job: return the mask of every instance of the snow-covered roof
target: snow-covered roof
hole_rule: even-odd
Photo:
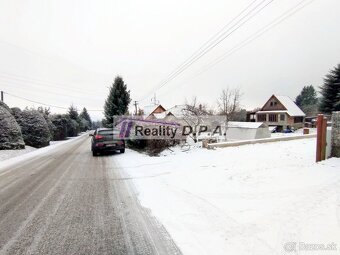
[[[155,105],[148,105],[143,107],[143,111],[145,116],[149,116],[156,108],[160,106],[163,107],[159,104]]]
[[[183,117],[184,115],[183,110],[187,109],[186,108],[186,106],[184,105],[175,105],[175,106],[171,108],[166,111],[167,114],[170,113],[174,115],[176,117]]]
[[[253,128],[255,129],[261,127],[266,127],[267,125],[262,122],[237,122],[231,121],[229,122],[228,123],[228,127],[231,128]]]
[[[276,96],[277,99],[284,105],[287,110],[287,113],[291,116],[305,116],[305,114],[295,103],[290,97],[286,96]]]

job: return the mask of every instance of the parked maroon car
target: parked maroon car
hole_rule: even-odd
[[[111,128],[99,128],[95,130],[94,134],[90,134],[90,136],[92,136],[91,148],[93,155],[94,156],[98,155],[102,152],[111,152],[120,151],[120,153],[124,153],[125,151],[125,141],[119,138],[119,131]]]

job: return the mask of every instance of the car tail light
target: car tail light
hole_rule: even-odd
[[[102,139],[104,137],[101,135],[96,135],[95,138],[97,140]]]

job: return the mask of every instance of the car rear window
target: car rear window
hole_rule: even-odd
[[[99,133],[97,134],[103,135],[107,135],[105,136],[110,135],[117,135],[121,132],[118,130],[102,130],[97,132]]]
[[[113,135],[113,130],[102,130],[97,133],[101,135],[107,135],[105,136],[109,135]]]

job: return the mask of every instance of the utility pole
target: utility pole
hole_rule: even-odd
[[[135,111],[135,115],[137,115],[137,110],[138,102],[136,101],[134,101]]]
[[[4,102],[4,93],[5,92],[1,91],[1,102]]]
[[[151,100],[151,102],[155,105],[159,104],[159,102],[156,97],[156,94],[154,94],[154,96]]]

